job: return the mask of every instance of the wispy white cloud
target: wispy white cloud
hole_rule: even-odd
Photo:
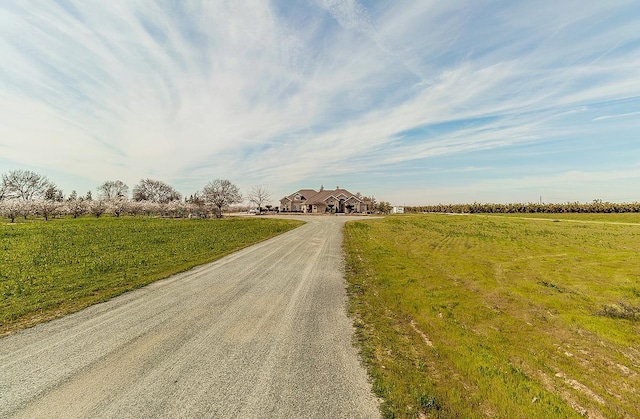
[[[95,186],[105,179],[120,178],[131,184],[148,175],[171,182],[188,194],[214,177],[228,177],[247,187],[259,183],[283,193],[292,188],[331,181],[369,185],[374,178],[380,190],[413,191],[418,185],[393,177],[394,187],[386,183],[385,170],[401,174],[404,164],[429,176],[439,158],[494,151],[503,154],[524,144],[574,142],[578,138],[607,138],[601,148],[629,147],[629,138],[640,133],[640,124],[633,119],[640,108],[640,37],[636,24],[640,11],[635,2],[519,2],[480,4],[473,2],[404,2],[363,4],[357,1],[318,0],[311,3],[248,1],[129,2],[87,3],[82,1],[0,4],[0,172],[24,165],[77,176],[77,184],[66,189]],[[611,173],[636,161],[609,162]],[[517,187],[502,175],[494,180],[508,189]],[[467,192],[480,190],[470,176]],[[461,171],[454,164],[443,171]],[[611,122],[624,119],[623,127]]]
[[[640,115],[640,111],[636,112],[624,113],[621,114],[613,115],[606,115],[594,118],[593,121],[597,121],[609,119],[624,118],[632,116]]]

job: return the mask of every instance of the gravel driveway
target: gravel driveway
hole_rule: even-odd
[[[167,417],[358,418],[379,417],[378,405],[352,343],[353,330],[345,308],[346,298],[342,262],[342,226],[349,217],[309,217],[304,226],[226,257],[52,322],[0,339],[0,417],[94,417],[117,418]]]

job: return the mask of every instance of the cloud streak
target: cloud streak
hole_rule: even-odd
[[[383,196],[409,196],[418,203],[435,199],[428,191],[447,189],[445,177],[436,188],[427,178],[439,166],[444,174],[486,164],[487,155],[521,159],[521,146],[545,148],[545,155],[562,155],[563,144],[575,145],[581,138],[590,144],[583,161],[599,158],[598,173],[614,182],[606,171],[632,170],[638,163],[640,125],[634,117],[640,110],[640,38],[636,24],[640,11],[635,2],[617,2],[614,7],[601,2],[543,3],[401,2],[386,4],[323,0],[309,3],[253,1],[221,2],[115,2],[92,4],[78,1],[0,4],[0,170],[27,166],[71,179],[66,189],[93,188],[104,180],[119,178],[132,185],[142,177],[155,177],[173,184],[184,193],[192,193],[214,178],[231,178],[246,189],[257,184],[269,185],[277,193],[287,193],[289,188],[312,187],[331,182]],[[545,165],[533,152],[525,163],[544,189],[548,173],[591,172],[590,167],[554,159],[554,166]],[[489,184],[512,188],[514,201],[526,196],[497,168],[485,174]],[[562,176],[569,200],[594,195],[586,183]],[[471,173],[466,188],[470,195],[477,196],[477,178]],[[486,189],[484,200],[496,196]]]

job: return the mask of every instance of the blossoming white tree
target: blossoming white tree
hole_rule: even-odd
[[[8,200],[0,201],[0,216],[5,217],[10,219],[12,224],[18,216],[22,215],[24,208],[23,208],[26,204],[25,202],[17,199],[12,199]]]

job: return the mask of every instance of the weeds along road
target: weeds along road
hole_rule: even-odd
[[[342,226],[349,217],[306,217],[304,226],[221,259],[63,318],[0,339],[0,417],[46,418],[101,417],[105,418],[178,417],[282,417],[369,418],[379,416],[376,400],[352,343],[352,325],[346,314],[346,299],[342,263]]]

